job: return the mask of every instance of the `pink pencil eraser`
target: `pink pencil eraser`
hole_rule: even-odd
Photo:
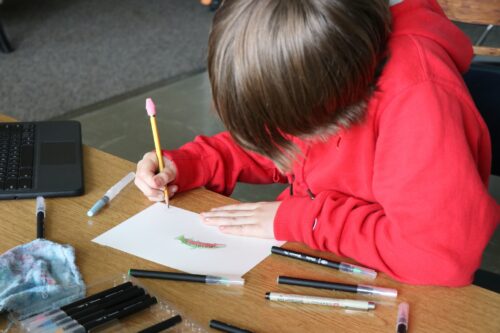
[[[151,98],[147,98],[146,101],[146,110],[148,115],[151,116],[155,116],[156,114],[156,110],[155,105],[152,100]]]

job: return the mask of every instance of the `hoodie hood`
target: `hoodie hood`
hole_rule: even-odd
[[[424,37],[432,40],[440,45],[451,57],[460,72],[464,73],[468,70],[473,54],[472,46],[468,37],[448,19],[439,4],[434,0],[391,0],[391,10],[393,17],[392,27],[394,36],[405,35],[414,35]]]

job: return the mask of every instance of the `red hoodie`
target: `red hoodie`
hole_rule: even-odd
[[[313,248],[352,258],[362,264],[384,272],[398,280],[410,283],[455,286],[468,285],[480,264],[482,252],[500,220],[500,207],[488,193],[487,188],[491,159],[491,150],[488,130],[475,107],[460,74],[467,70],[472,56],[470,41],[447,19],[435,0],[405,0],[391,7],[393,18],[393,32],[388,43],[389,59],[378,82],[379,88],[369,101],[366,117],[362,123],[342,131],[325,142],[294,141],[303,152],[287,179],[293,183],[293,196],[287,188],[277,199],[282,201],[274,221],[274,231],[276,239],[302,242]],[[287,178],[268,159],[240,148],[226,132],[212,137],[201,136],[177,150],[164,153],[176,163],[178,170],[176,182],[180,191],[202,186],[220,193],[230,194],[238,181],[252,183],[286,182]]]

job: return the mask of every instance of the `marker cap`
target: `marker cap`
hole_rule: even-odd
[[[223,276],[211,276],[209,274],[206,278],[205,282],[206,284],[221,285],[244,285],[244,279],[238,276],[231,275]]]
[[[364,267],[352,264],[342,262],[339,266],[340,271],[352,274],[362,275],[368,277],[372,279],[376,278],[377,274],[378,273],[374,270]]]
[[[128,174],[119,181],[108,190],[105,194],[106,197],[108,197],[109,201],[113,199],[120,192],[131,182],[133,181],[135,177],[135,172],[131,172]]]
[[[91,217],[93,216],[109,202],[109,198],[107,196],[103,196],[102,198],[95,203],[87,213],[87,216]]]
[[[45,213],[45,201],[43,197],[41,196],[37,196],[36,199],[36,214],[39,214],[37,213],[42,212],[44,215]]]
[[[397,290],[389,288],[378,287],[365,285],[358,285],[357,290],[358,293],[380,296],[396,298],[398,293]]]
[[[407,325],[408,321],[409,313],[409,305],[407,302],[403,302],[398,305],[398,325],[401,324]]]
[[[399,304],[398,308],[397,323],[396,332],[399,333],[406,333],[408,329],[409,309],[409,304],[405,302]]]

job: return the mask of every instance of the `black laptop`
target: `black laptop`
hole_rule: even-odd
[[[51,197],[83,195],[83,171],[81,129],[80,123],[76,121],[38,121],[31,122],[0,123],[0,199],[32,198],[38,196]]]

